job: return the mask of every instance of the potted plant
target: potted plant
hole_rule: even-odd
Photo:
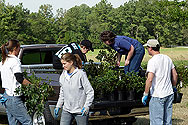
[[[95,91],[96,95],[103,97],[106,95],[107,95],[111,96],[111,100],[113,100],[117,99],[117,98],[114,97],[118,95],[118,100],[124,100],[126,95],[133,93],[130,95],[135,95],[133,94],[138,93],[141,91],[143,92],[144,87],[145,79],[139,76],[135,73],[131,73],[125,74],[123,70],[119,69],[117,71],[115,66],[116,62],[116,52],[113,50],[109,48],[108,47],[107,51],[103,50],[99,51],[99,53],[96,57],[100,62],[100,64],[99,65],[95,65],[92,60],[89,63],[89,65],[84,66],[84,68],[93,87]],[[135,98],[129,98],[129,97],[127,98],[131,100]],[[125,89],[127,92],[125,95]],[[98,98],[97,96],[95,99]]]
[[[177,64],[176,68],[178,76],[178,81],[176,86],[177,88],[177,92],[174,93],[174,99],[173,103],[180,103],[183,95],[183,93],[181,93],[181,89],[187,87],[188,83],[188,67],[186,66],[184,66],[186,65],[182,63],[178,65]]]
[[[120,76],[121,76],[121,80],[119,80],[118,85],[118,87],[124,89],[122,90],[126,90],[127,101],[128,100],[134,100],[135,98],[135,93],[138,96],[140,96],[139,93],[144,91],[145,79],[145,77],[142,77],[137,74],[138,73],[132,72],[128,72],[126,75],[123,71]]]
[[[28,114],[32,115],[32,114],[36,112],[38,114],[36,115],[41,115],[44,111],[44,107],[46,100],[47,102],[47,97],[52,95],[54,94],[54,90],[53,90],[52,86],[48,85],[48,84],[51,80],[47,78],[45,79],[40,78],[38,77],[33,73],[29,76],[25,71],[24,73],[24,77],[29,80],[32,84],[27,85],[29,86],[20,85],[22,86],[16,89],[16,93],[18,93],[24,96],[24,100],[28,111]]]
[[[95,91],[95,99],[103,100],[108,99],[113,100],[111,101],[116,100],[116,91],[115,91],[117,87],[116,86],[119,79],[118,75],[119,77],[118,71],[114,70],[112,70],[114,69],[109,67],[111,66],[107,63],[102,63],[98,65],[91,64],[93,63],[91,62],[85,66],[84,69],[86,72],[89,80],[91,84]]]

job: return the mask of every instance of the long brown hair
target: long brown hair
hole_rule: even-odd
[[[66,53],[61,56],[61,60],[63,60],[67,62],[68,62],[72,61],[74,66],[79,68],[80,70],[82,67],[82,61],[79,55],[78,54]]]
[[[19,47],[20,45],[18,40],[9,40],[9,41],[1,46],[2,56],[2,63],[3,65],[5,61],[8,56],[9,51],[10,52],[13,52],[14,49]]]

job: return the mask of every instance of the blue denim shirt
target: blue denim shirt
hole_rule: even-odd
[[[114,39],[115,42],[114,43],[110,45],[114,50],[123,55],[126,55],[129,51],[132,44],[134,48],[136,48],[138,41],[134,39],[130,38],[126,36],[116,36],[115,41]]]

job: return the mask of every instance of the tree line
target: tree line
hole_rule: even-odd
[[[63,10],[63,8],[58,9],[56,15],[52,13],[53,8],[50,4],[40,5],[38,12],[31,12],[26,8],[24,8],[22,3],[14,6],[5,4],[5,0],[0,0],[0,44],[2,44],[9,39],[17,39],[23,44],[41,44],[45,43],[54,44],[66,44],[71,42],[75,42],[79,43],[81,40],[86,39],[90,40],[94,44],[94,48],[104,48],[103,44],[99,38],[100,33],[105,30],[109,30],[113,31],[117,35],[125,35],[132,38],[136,39],[143,44],[149,39],[154,38],[159,40],[161,44],[166,47],[170,46],[183,45],[188,45],[188,1],[186,0],[181,1],[175,0],[171,1],[167,0],[130,0],[117,8],[113,8],[112,4],[106,0],[102,0],[94,6],[90,7],[85,4],[79,6],[75,6],[67,10]]]

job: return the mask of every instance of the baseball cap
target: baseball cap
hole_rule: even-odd
[[[94,49],[92,47],[92,43],[88,40],[83,40],[83,42],[82,40],[80,44],[91,50],[93,53]]]
[[[157,47],[158,44],[159,46],[159,44],[158,40],[154,39],[149,39],[146,44],[142,45],[145,47],[149,46],[150,47]]]

